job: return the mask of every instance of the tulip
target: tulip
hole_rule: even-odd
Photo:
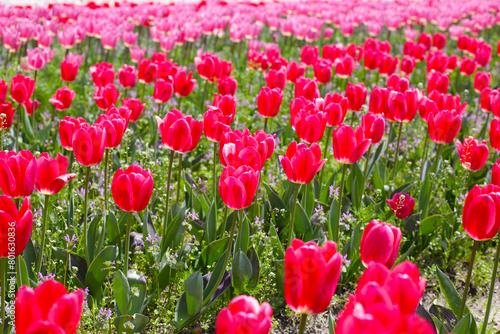
[[[364,132],[364,137],[367,139],[371,139],[371,144],[375,144],[381,141],[382,138],[385,131],[385,123],[384,119],[381,115],[370,112],[362,116],[361,121],[361,127]]]
[[[31,210],[31,203],[28,197],[24,198],[22,205],[19,210],[13,200],[6,196],[0,196],[0,262],[4,258],[6,259],[13,252],[15,257],[20,256],[23,252],[31,236],[33,224],[33,214]],[[9,249],[9,232],[13,228],[15,231],[14,248]]]
[[[36,99],[34,103],[33,100],[30,99],[28,100],[22,104],[24,107],[26,111],[27,115],[33,115],[33,112],[37,110],[40,104],[41,103],[37,100]]]
[[[162,119],[157,116],[156,117],[158,123],[158,127],[162,136],[162,143],[169,149],[179,153],[185,153],[190,152],[196,148],[201,136],[203,128],[203,121],[196,121],[191,115],[185,116],[177,109],[173,109],[165,115],[164,119]]]
[[[285,155],[279,157],[280,162],[286,175],[291,182],[301,184],[307,184],[311,182],[316,174],[321,170],[322,166],[326,163],[326,159],[321,159],[321,150],[318,144],[314,143],[309,147],[303,143],[298,144],[294,140],[288,147]]]
[[[234,96],[236,92],[238,84],[237,80],[233,77],[229,76],[225,76],[218,80],[217,83],[219,94],[224,95],[232,95]]]
[[[430,138],[437,144],[450,144],[457,135],[460,130],[461,125],[462,121],[459,114],[454,110],[443,110],[436,113],[430,113],[427,118],[428,124],[428,130]]]
[[[146,53],[146,49],[142,49],[138,46],[137,45],[133,45],[135,46],[129,49],[130,53],[130,58],[133,63],[140,63],[144,57]]]
[[[7,130],[8,129],[12,126],[15,110],[10,102],[0,104],[0,133],[4,134],[3,133],[3,130]],[[4,137],[0,138],[1,143],[3,143],[3,138]],[[0,147],[0,152],[2,149],[2,147]]]
[[[282,66],[281,69],[277,70],[271,69],[266,73],[267,72],[264,72],[264,76],[266,81],[267,86],[272,89],[274,88],[278,88],[281,90],[283,90],[286,84],[286,67]]]
[[[128,32],[123,32],[123,37],[122,35],[123,40],[123,44],[128,48],[132,48],[137,43],[139,35],[138,33]]]
[[[327,94],[325,97],[323,105],[324,105],[323,109],[327,116],[327,126],[331,127],[335,127],[340,125],[343,121],[346,115],[349,104],[348,99],[344,97],[338,93],[334,93],[332,94]]]
[[[332,64],[330,60],[326,59],[318,59],[314,64],[313,68],[314,76],[317,82],[321,83],[319,84],[324,84],[328,83],[331,79],[332,75]]]
[[[115,75],[114,69],[112,64],[104,62],[94,65],[90,66],[89,70],[92,76],[94,84],[98,87],[102,87],[106,86],[110,84],[114,84]]]
[[[56,92],[49,101],[52,105],[53,104],[56,109],[61,111],[69,109],[71,105],[72,101],[76,95],[76,93],[68,87],[65,86],[56,90]]]
[[[379,72],[381,76],[386,77],[393,74],[396,70],[398,66],[399,60],[398,56],[395,56],[394,58],[387,54],[385,54],[381,56],[381,58],[379,68]]]
[[[84,297],[84,292],[80,289],[69,294],[64,285],[56,281],[50,279],[40,284],[37,288],[33,289],[28,286],[21,287],[16,295],[15,306],[16,319],[15,320],[16,333],[22,334],[37,333],[55,333],[74,334],[77,332],[83,307]]]
[[[402,78],[395,74],[388,76],[387,83],[387,89],[393,88],[392,89],[397,91],[403,93],[410,88],[409,85],[409,79],[405,77],[402,77]]]
[[[2,151],[0,153],[0,189],[2,190],[3,194],[10,198],[16,199],[30,196],[34,189],[37,166],[36,159],[30,151],[24,150],[17,153],[12,151],[8,152]]]
[[[360,111],[363,105],[365,104],[367,95],[367,90],[364,84],[361,83],[354,85],[349,82],[345,93],[346,98],[349,100],[349,109],[355,112]]]
[[[154,89],[154,99],[156,103],[161,104],[168,102],[168,101],[172,96],[174,92],[174,88],[172,84],[173,83],[167,82],[168,81],[162,79],[158,79],[155,84]]]
[[[0,104],[4,104],[6,100],[8,89],[8,85],[4,80],[0,80]]]
[[[226,206],[235,210],[239,210],[250,206],[253,201],[258,186],[259,178],[259,173],[249,166],[243,165],[236,169],[231,166],[225,168],[220,177],[218,187],[220,195]]]
[[[32,78],[23,76],[22,74],[18,74],[11,79],[11,96],[14,101],[21,104],[25,102],[30,99],[32,94],[34,90],[35,82]]]
[[[124,89],[128,89],[132,88],[136,86],[137,78],[137,70],[135,66],[124,65],[124,66],[120,68],[118,72],[118,76],[120,84]]]
[[[347,56],[340,58],[336,59],[334,63],[335,71],[336,74],[339,78],[346,79],[350,77],[354,69],[357,65],[355,61],[352,56],[347,55]]]
[[[316,45],[315,47],[309,45],[305,45],[301,50],[301,62],[307,66],[313,66],[316,62],[318,58],[319,54],[319,49]]]
[[[405,75],[410,75],[413,71],[415,67],[415,61],[413,57],[409,56],[403,56],[402,60],[401,61],[401,65],[400,69],[402,74]]]
[[[131,112],[130,119],[130,121],[135,122],[139,119],[145,107],[145,103],[141,103],[140,99],[136,98],[124,98],[126,99],[122,99],[122,106],[125,106],[129,108]]]
[[[454,95],[440,93],[435,90],[429,94],[429,99],[435,102],[438,110],[455,110],[461,115],[467,110],[468,103],[460,104],[460,95],[452,96]]]
[[[391,268],[394,264],[398,255],[402,235],[400,229],[389,223],[381,222],[377,220],[372,220],[367,226],[364,231],[361,239],[360,254],[362,263],[367,267],[372,261],[380,263],[384,265],[388,268]]]
[[[197,80],[192,78],[192,72],[190,71],[188,76],[185,71],[179,71],[174,77],[174,82],[173,82],[175,94],[179,97],[179,102],[181,97],[186,97],[190,95],[190,94],[193,90],[195,86],[197,81],[195,81]]]
[[[404,219],[409,216],[412,212],[415,204],[415,199],[409,195],[405,193],[395,193],[392,199],[387,199],[386,201],[393,212],[394,215],[399,219]]]
[[[118,114],[101,114],[97,119],[96,124],[99,124],[105,131],[105,148],[115,148],[120,144],[124,134],[126,130],[126,119]]]
[[[108,84],[104,86],[96,86],[94,93],[94,99],[97,105],[101,110],[105,110],[116,103],[121,94],[119,94],[116,87],[112,84]]]
[[[385,114],[387,119],[390,121],[403,122],[407,122],[411,121],[415,117],[416,113],[419,108],[422,101],[422,95],[418,89],[410,89],[402,93],[394,91],[390,92],[388,99],[388,107]]]
[[[72,179],[76,177],[75,173],[66,174],[68,166],[68,158],[58,153],[56,160],[49,157],[47,152],[41,154],[37,160],[37,168],[35,182],[35,187],[42,195],[53,195],[59,193],[66,184]]]
[[[374,87],[370,95],[369,104],[369,111],[374,113],[377,114],[385,114],[385,113],[387,109],[387,103],[389,95],[389,90],[385,88]]]
[[[318,89],[317,82],[312,79],[304,77],[301,77],[296,79],[295,86],[295,98],[297,98],[301,96],[305,97],[306,99],[312,101],[317,98],[320,97],[320,93]]]
[[[32,50],[27,50],[27,60],[29,68],[36,71],[42,69],[47,63],[47,58],[45,52],[38,48],[36,48]]]
[[[139,64],[139,71],[138,76],[139,82],[143,83],[144,84],[148,84],[152,83],[156,79],[158,74],[157,72],[158,68],[157,64],[151,61],[151,59],[146,58],[142,60],[141,60]]]
[[[241,295],[232,299],[228,307],[221,310],[217,317],[215,328],[215,334],[233,334],[250,332],[256,334],[268,334],[272,326],[272,318],[273,312],[271,306],[266,301],[260,305],[257,299],[251,296]]]
[[[78,74],[79,67],[79,63],[66,59],[61,62],[60,68],[61,70],[61,77],[63,81],[68,82],[73,82]]]
[[[445,93],[448,91],[449,81],[449,74],[444,74],[437,72],[434,71],[427,74],[427,85],[428,83],[427,92],[429,94],[435,90],[439,91],[441,93]]]
[[[271,118],[276,117],[278,113],[280,108],[283,96],[283,92],[278,88],[274,88],[272,89],[268,87],[262,87],[262,88],[258,95],[257,100],[258,111],[260,115],[266,119],[265,125],[263,130],[266,131],[267,122],[267,118]]]
[[[298,137],[302,140],[308,143],[313,143],[321,141],[323,137],[326,126],[326,122],[327,114],[315,108],[310,109],[300,109],[291,120],[291,124],[292,128],[296,130]]]
[[[468,170],[476,171],[481,169],[487,161],[489,154],[489,150],[487,144],[485,140],[481,143],[478,142],[478,140],[470,136],[469,136],[464,139],[463,145],[457,138],[456,143],[457,150],[461,161],[462,166]]]
[[[59,132],[61,143],[64,149],[71,151],[73,151],[73,136],[74,132],[78,129],[80,125],[87,122],[81,117],[76,119],[69,116],[65,116],[63,120],[60,121],[59,126]]]
[[[495,163],[494,163],[492,167],[491,180],[491,184],[498,186],[500,186],[500,159]]]
[[[446,45],[446,38],[447,40],[446,34],[442,33],[435,33],[433,36],[433,41],[432,46],[437,49],[443,49]]]
[[[460,65],[460,74],[462,75],[469,76],[473,75],[477,68],[477,63],[473,60],[465,56],[461,58]]]
[[[358,161],[361,157],[368,149],[371,143],[371,139],[365,138],[363,128],[359,127],[355,130],[349,126],[342,124],[333,131],[333,147],[334,157],[340,164],[352,164]]]
[[[212,106],[219,108],[225,116],[229,116],[230,121],[230,125],[233,121],[235,116],[236,108],[236,99],[231,95],[223,95],[215,94]]]
[[[224,115],[221,110],[215,107],[209,107],[207,112],[205,112],[204,117],[204,131],[205,137],[209,140],[213,142],[219,142],[222,135],[226,132],[231,131],[230,124],[230,118]]]
[[[205,54],[194,58],[194,62],[198,72],[201,77],[209,81],[213,81],[217,73],[218,68],[219,64],[219,60],[217,56],[210,54]]]
[[[500,120],[499,120],[495,118],[491,121],[490,125],[489,134],[490,143],[491,147],[497,151],[498,152],[500,152]]]
[[[474,83],[474,89],[477,93],[481,93],[484,88],[489,88],[491,80],[491,73],[487,72],[478,72],[475,74]]]
[[[295,83],[297,79],[304,76],[305,74],[306,69],[304,65],[302,64],[296,64],[298,63],[293,61],[288,63],[288,66],[286,72],[288,81]]]

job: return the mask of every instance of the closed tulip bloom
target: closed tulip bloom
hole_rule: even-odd
[[[132,48],[137,43],[139,35],[138,33],[128,32],[123,32],[123,37],[122,35],[124,45],[128,48]]]
[[[225,76],[218,80],[217,79],[217,83],[219,94],[224,95],[228,95],[226,94],[232,95],[234,96],[236,92],[238,84],[237,80],[233,77],[229,76]]]
[[[374,87],[371,93],[370,92],[369,105],[369,111],[374,113],[377,114],[385,114],[385,113],[387,109],[387,103],[390,91],[386,88]]]
[[[424,98],[419,108],[419,114],[423,121],[427,123],[427,119],[430,114],[435,114],[440,111],[440,110],[437,105],[433,100],[426,98]]]
[[[248,166],[244,165],[236,169],[231,166],[226,167],[221,174],[218,185],[219,193],[226,206],[232,209],[237,210],[244,209],[252,204],[259,182],[259,172]]]
[[[190,71],[188,75],[187,75],[185,71],[178,71],[174,77],[174,90],[176,95],[182,97],[188,97],[195,87],[196,83],[196,79],[192,79],[192,71]]]
[[[395,193],[392,199],[387,199],[386,201],[393,212],[394,215],[399,219],[404,219],[409,216],[412,212],[415,205],[415,199],[408,194],[404,193]]]
[[[0,151],[0,187],[4,195],[5,195],[11,198],[22,198],[30,196],[32,193],[34,188],[37,169],[37,164],[36,159],[30,151],[23,150],[18,153],[12,151],[8,152],[4,151]]]
[[[153,82],[157,77],[158,73],[158,67],[156,63],[152,62],[150,58],[145,58],[140,61],[139,66],[139,72],[138,76],[139,82],[143,83],[144,84],[149,84]]]
[[[212,105],[217,108],[221,110],[224,115],[229,117],[230,121],[231,120],[229,124],[233,122],[235,116],[236,108],[236,99],[231,95],[222,95],[216,94],[215,93],[214,98]]]
[[[475,74],[474,83],[474,89],[477,93],[481,93],[481,92],[484,88],[488,88],[490,86],[491,78],[491,73],[487,72],[478,72]]]
[[[305,66],[296,62],[293,61],[288,63],[286,74],[287,74],[287,81],[295,83],[297,79],[304,76],[305,74],[305,70],[306,70]]]
[[[121,143],[126,127],[127,123],[125,118],[116,113],[114,114],[101,114],[97,119],[96,123],[100,125],[105,129],[106,133],[105,144],[105,148],[116,148]]]
[[[438,91],[434,91],[429,94],[429,99],[435,101],[438,110],[455,110],[461,115],[466,111],[468,104],[467,102],[461,103],[460,95],[455,95],[439,93]]]
[[[306,99],[312,101],[317,98],[320,97],[320,94],[316,81],[312,79],[304,77],[301,77],[296,80],[295,87],[295,98],[297,98],[301,96],[305,97]]]
[[[114,69],[112,64],[104,62],[94,65],[90,66],[89,70],[92,76],[94,84],[98,87],[103,87],[109,84],[113,84],[115,79],[115,75]]]
[[[442,49],[446,46],[446,42],[447,38],[445,33],[435,33],[433,36],[433,41],[432,46],[437,49],[441,50]]]
[[[469,76],[473,75],[477,68],[477,63],[473,60],[465,56],[461,58],[460,65],[460,74],[464,75]]]
[[[194,62],[199,75],[203,78],[210,81],[214,80],[217,73],[219,61],[218,57],[214,55],[210,54],[205,54],[194,58]]]
[[[286,84],[286,67],[283,66],[278,70],[271,69],[267,72],[268,73],[264,72],[264,76],[266,81],[267,87],[272,88],[270,89],[276,88],[280,88],[278,89],[283,90]]]
[[[139,46],[135,45],[133,47],[129,49],[130,53],[130,57],[132,62],[135,63],[140,63],[143,59],[146,53],[146,49],[144,48],[140,48]]]
[[[0,80],[0,103],[5,103],[8,91],[8,85],[4,80]]]
[[[313,66],[316,62],[318,58],[319,54],[319,48],[316,46],[314,47],[310,45],[305,45],[301,50],[301,62],[308,66]]]
[[[112,187],[111,189],[114,201],[123,211],[132,212],[139,212],[144,210],[147,206],[152,195],[154,183],[152,173],[148,170],[144,170],[138,166],[131,166],[124,170],[120,167],[114,175],[112,181]]]
[[[126,98],[121,101],[123,106],[125,106],[129,108],[131,112],[130,119],[130,121],[135,122],[139,119],[145,107],[145,103],[142,103],[139,98]]]
[[[332,75],[332,64],[330,60],[326,59],[318,59],[313,66],[314,76],[318,83],[324,84],[328,83],[331,79]]]
[[[61,71],[61,77],[63,81],[68,82],[73,82],[76,78],[77,74],[78,76],[79,65],[77,62],[64,59],[61,63],[60,67]]]
[[[199,142],[203,129],[203,122],[195,120],[191,115],[185,116],[177,109],[173,109],[165,115],[164,119],[162,119],[157,116],[156,117],[158,124],[159,130],[162,136],[162,143],[169,149],[181,153],[186,153],[195,149]]]
[[[361,239],[360,250],[360,256],[362,262],[367,268],[371,261],[383,264],[388,268],[391,268],[394,264],[397,258],[400,246],[402,234],[400,229],[389,223],[381,222],[377,220],[372,220],[367,226],[364,231]]]
[[[291,245],[287,250],[285,256],[285,299],[288,305],[293,311],[303,314],[318,314],[324,312],[328,307],[336,290],[341,271],[342,261],[342,256],[337,250],[337,243],[328,240],[321,248],[314,242],[305,243],[298,239],[294,239]]]
[[[38,108],[40,104],[41,103],[37,100],[36,99],[34,103],[32,99],[29,99],[22,104],[24,107],[27,114],[27,115],[31,116],[33,113],[33,108],[35,111],[39,109]],[[33,107],[33,103],[35,104]]]
[[[134,66],[125,65],[120,68],[118,72],[118,76],[120,84],[123,88],[128,89],[135,87],[137,80],[137,70],[135,66]]]
[[[493,164],[492,169],[491,180],[491,184],[498,186],[500,186],[500,159],[495,163]]]
[[[292,125],[300,139],[308,143],[313,143],[321,141],[323,137],[326,126],[327,114],[315,108],[310,109],[301,109],[295,114],[294,119],[291,119]]]
[[[367,96],[367,89],[363,83],[359,83],[355,85],[350,83],[349,82],[345,93],[346,98],[349,100],[349,106],[350,110],[355,111],[360,111],[363,105],[365,104]]]
[[[429,72],[426,76],[427,80],[427,92],[429,95],[432,91],[436,90],[440,92],[441,93],[445,93],[448,91],[449,83],[449,74],[443,74],[438,72],[432,71],[433,72]]]
[[[371,143],[371,139],[365,138],[363,129],[359,126],[355,130],[349,126],[342,124],[333,131],[333,147],[334,157],[340,164],[351,164],[357,162],[364,154],[368,149]]]
[[[257,100],[258,111],[261,116],[265,118],[271,118],[277,116],[280,108],[283,96],[283,92],[278,88],[274,88],[272,89],[268,87],[262,87],[262,88],[258,95]]]
[[[106,110],[106,115],[113,116],[117,115],[118,116],[122,117],[125,121],[125,126],[127,129],[131,116],[132,112],[129,107],[122,105],[122,107],[117,108],[117,107],[113,105]]]
[[[318,144],[314,143],[309,147],[303,143],[298,144],[294,140],[288,147],[285,155],[279,157],[280,162],[283,169],[289,180],[294,183],[307,184],[311,182],[316,174],[320,171],[324,164],[326,163],[327,159],[321,159],[321,150]]]
[[[398,56],[392,57],[388,54],[383,54],[381,57],[379,68],[379,72],[381,76],[386,77],[393,74],[396,70],[398,66],[399,60]]]
[[[403,122],[410,122],[415,116],[421,104],[422,100],[422,96],[421,92],[417,89],[409,89],[403,93],[394,91],[390,92],[388,100],[388,107],[385,114],[386,118],[390,121]]]
[[[154,101],[157,103],[165,103],[169,101],[172,96],[174,92],[174,88],[171,82],[169,82],[163,79],[159,79],[155,82],[154,91]]]
[[[204,115],[204,133],[206,138],[211,141],[215,142],[219,142],[222,135],[226,132],[231,131],[230,124],[230,118],[224,115],[221,110],[213,106],[209,106],[207,111]]]
[[[397,91],[403,93],[410,88],[409,81],[410,80],[406,77],[400,77],[396,74],[393,74],[388,77],[387,82],[387,89],[393,88],[392,89]]]
[[[385,120],[381,115],[370,112],[362,116],[361,121],[361,127],[364,132],[364,137],[367,139],[371,139],[371,144],[375,144],[381,141],[385,131]]]
[[[30,99],[33,92],[35,83],[33,78],[28,77],[21,74],[18,74],[11,79],[11,95],[12,99],[18,103],[23,103]]]
[[[489,134],[490,143],[491,147],[497,151],[498,152],[500,152],[500,120],[499,120],[495,118],[491,121],[490,125]]]
[[[28,286],[21,287],[16,295],[15,308],[16,317],[15,321],[16,333],[21,334],[42,333],[74,334],[77,332],[83,307],[84,293],[81,289],[68,293],[63,284],[53,280],[49,279],[40,284],[37,288],[32,289]]]
[[[496,110],[494,114],[500,115],[499,111],[500,109],[500,91],[497,89],[492,89],[487,87],[487,88],[482,89],[480,98],[481,102],[481,107],[484,111],[489,112],[493,112],[493,110]]]
[[[42,69],[47,63],[47,58],[46,53],[42,50],[38,48],[36,48],[31,50],[27,49],[27,60],[29,68],[36,71]]]
[[[352,56],[347,55],[347,56],[340,58],[336,59],[334,63],[335,72],[338,77],[341,78],[346,79],[350,77],[354,69],[357,65],[355,61]]]
[[[13,255],[17,257],[22,254],[31,236],[33,224],[33,214],[31,210],[31,203],[28,197],[24,198],[22,205],[19,211],[18,210],[15,202],[7,196],[0,196],[0,258],[5,258],[11,255],[12,249],[9,250],[9,234],[13,234],[11,228],[15,228],[15,247]]]
[[[103,159],[106,140],[106,130],[99,124],[95,124],[91,126],[86,123],[82,123],[75,131],[72,138],[72,145],[76,160],[83,166],[94,166],[99,164]]]
[[[463,167],[469,170],[475,171],[479,170],[483,167],[487,160],[489,155],[489,150],[487,144],[485,140],[481,143],[473,137],[469,136],[464,139],[463,145],[457,138],[456,143],[457,150]]]
[[[403,56],[402,60],[401,61],[401,65],[400,70],[402,74],[407,75],[411,74],[413,71],[415,67],[415,61],[413,57],[409,56]]]
[[[118,93],[117,88],[112,84],[108,84],[105,86],[99,86],[95,88],[94,95],[94,99],[97,105],[101,110],[105,110],[114,105],[115,105],[118,99],[122,95]]]
[[[469,192],[464,203],[462,219],[464,229],[472,239],[479,241],[489,240],[493,238],[497,235],[500,228],[500,216],[496,210],[500,210],[500,186],[491,184],[482,188],[477,185]]]
[[[49,101],[56,109],[62,111],[68,109],[71,105],[72,101],[76,95],[76,93],[68,87],[64,86],[64,87],[58,89],[56,92]]]
[[[59,132],[61,143],[64,149],[72,151],[73,149],[73,135],[80,125],[87,122],[82,118],[74,118],[67,116],[60,121],[59,126]]]
[[[260,305],[257,299],[251,296],[241,295],[232,299],[228,307],[223,308],[218,314],[215,327],[215,334],[236,334],[243,333],[264,334],[268,334],[272,327],[272,318],[273,312],[269,303],[265,302]]]
[[[326,94],[323,104],[323,109],[327,116],[327,125],[330,127],[334,127],[340,125],[343,121],[346,115],[349,105],[348,99],[344,97],[338,93],[331,94]]]
[[[37,169],[35,183],[35,188],[44,195],[53,195],[59,193],[66,184],[72,179],[76,177],[75,173],[66,174],[68,166],[68,158],[59,153],[55,159],[49,157],[49,153],[43,152],[37,160]]]
[[[0,104],[0,131],[9,129],[12,125],[15,112],[15,110],[10,102]]]
[[[442,144],[450,144],[457,135],[460,130],[462,122],[460,115],[454,110],[444,110],[436,113],[430,113],[427,118],[429,136],[435,143]]]

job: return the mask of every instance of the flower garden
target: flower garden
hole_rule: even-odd
[[[500,2],[495,0],[226,2],[222,0],[167,4],[140,4],[126,3],[20,7],[0,5],[0,189],[0,334],[151,333],[212,333],[463,334],[500,333],[498,282],[500,211]]]

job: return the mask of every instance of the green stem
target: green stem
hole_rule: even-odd
[[[180,200],[181,189],[182,179],[181,181],[182,175],[182,154],[179,154],[178,165],[178,173],[177,186],[176,203],[178,203],[180,207]]]
[[[87,244],[88,221],[87,213],[88,207],[89,180],[90,178],[90,166],[87,167],[85,182],[84,188],[85,187],[84,208],[84,222],[83,241],[83,245],[85,253],[87,263],[89,266],[91,262],[88,251]]]
[[[166,235],[167,227],[167,220],[169,208],[170,192],[170,188],[172,171],[172,167],[174,156],[175,151],[172,150],[170,153],[169,162],[169,166],[167,182],[167,193],[164,218],[163,227],[163,234],[161,235]]]
[[[438,144],[438,149],[435,157],[435,161],[432,172],[435,173],[436,173],[438,164],[439,164],[439,161],[443,145]]]
[[[352,112],[350,126],[353,127],[355,117],[355,113],[353,110]]]
[[[290,221],[289,230],[288,236],[287,249],[290,247],[294,237],[294,225],[295,217],[296,205],[298,194],[299,185],[295,183],[294,197],[292,205],[291,217]]]
[[[125,250],[124,255],[125,253],[124,269],[124,271],[125,275],[128,271],[129,259],[130,236],[131,226],[132,216],[133,216],[132,212],[128,212],[128,216],[126,226],[126,233],[125,246]]]
[[[16,259],[16,282],[18,289],[22,286],[22,280],[23,282],[22,275],[21,265],[20,258],[21,256],[17,256]]]
[[[182,101],[182,97],[180,96],[179,95],[177,102],[177,109],[180,110],[181,110]]]
[[[425,133],[424,150],[423,148],[422,162],[425,162],[426,158],[428,145],[428,141],[429,137],[428,132]]]
[[[401,136],[403,124],[404,123],[400,122],[399,127],[398,135],[397,139],[397,143],[394,160],[394,166],[392,176],[392,180],[396,176],[396,172],[397,168],[398,158],[400,143]]]
[[[69,227],[69,222],[73,222],[73,215],[72,217],[73,212],[70,211],[70,206],[73,196],[73,182],[72,178],[69,182],[68,197],[68,206],[67,219],[68,225]],[[74,160],[74,151],[71,151],[69,164],[68,167],[68,173],[72,173],[72,169]]]
[[[16,131],[15,146],[14,151],[18,151],[19,146],[20,128],[21,109],[21,105],[22,104],[18,103],[17,112],[16,111],[17,116],[16,121]]]
[[[206,80],[204,89],[203,94],[200,100],[199,114],[203,114],[203,109],[206,98],[207,93],[208,89],[209,82],[210,81]]]
[[[0,130],[0,151],[3,151],[3,147],[4,135],[4,131],[2,130]]]
[[[37,264],[36,270],[37,272],[41,272],[42,263],[43,261],[44,251],[46,239],[46,234],[49,203],[50,198],[49,195],[45,195],[42,223],[42,237],[40,255],[39,260]]]
[[[97,253],[99,253],[103,244],[104,240],[106,224],[106,222],[108,211],[108,181],[109,183],[108,175],[109,153],[109,149],[105,149],[105,161],[104,174],[105,172],[104,179],[104,199],[105,197],[104,206],[104,214],[103,218],[102,229],[97,248]]]
[[[33,133],[35,136],[36,139],[36,123],[35,106],[36,106],[35,99],[36,86],[37,72],[35,69],[34,78],[33,96],[32,98],[33,102],[32,111],[33,120],[32,118],[33,129]]]
[[[476,252],[479,244],[478,240],[474,240],[471,256],[467,275],[464,292],[463,294],[461,306],[459,315],[457,319],[460,320],[463,316],[465,308],[471,279]]]
[[[4,329],[5,322],[5,318],[6,298],[7,285],[6,274],[8,258],[0,258],[0,275],[1,289],[0,310],[0,321],[1,319],[0,328],[0,333],[3,333]]]
[[[305,332],[305,331],[307,320],[307,314],[301,314],[300,324],[299,333],[300,334],[306,333]]]
[[[326,157],[329,151],[329,147],[330,139],[332,136],[333,129],[332,127],[328,127],[327,134],[327,136],[323,152],[322,153],[324,157]],[[323,178],[325,170],[325,168],[322,168],[320,176],[320,187],[322,187],[323,183]]]
[[[154,142],[153,140],[154,151],[153,160],[154,161],[156,161],[158,146],[158,134],[159,130],[157,125],[155,128]],[[158,116],[161,117],[161,104],[158,103]],[[153,124],[157,123],[153,115]]]
[[[333,241],[337,243],[338,245],[339,239],[339,228],[342,205],[343,194],[344,190],[345,176],[347,168],[346,164],[343,165],[341,183],[340,187],[338,203],[337,218],[335,222],[336,225],[335,234]],[[330,231],[330,238],[334,237],[333,236],[333,231]]]
[[[482,326],[481,334],[485,334],[486,330],[487,330],[489,317],[491,309],[492,301],[495,288],[495,284],[497,276],[498,265],[500,256],[500,237],[498,241],[497,239],[497,247],[494,264],[489,291],[487,306],[484,319]]]
[[[217,155],[219,147],[219,143],[218,142],[214,142],[213,153],[213,189],[214,193],[213,196],[215,216],[215,222],[219,221],[217,220],[218,216],[217,195],[218,188],[217,179]],[[226,211],[226,216],[227,214],[227,209]],[[222,223],[225,224],[225,221]]]
[[[367,173],[369,160],[370,158],[372,147],[372,145],[371,144],[367,152],[367,157],[365,162],[364,171],[363,185],[367,184],[366,183]]]
[[[267,118],[263,118],[265,119],[264,124],[264,132],[268,132],[267,131],[268,118],[266,117]]]

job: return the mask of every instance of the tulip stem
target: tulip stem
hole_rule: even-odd
[[[205,102],[208,89],[209,82],[210,81],[206,80],[204,89],[203,94],[201,97],[200,101],[200,105],[199,114],[202,114],[203,112],[203,107]]]
[[[422,163],[425,163],[427,153],[428,143],[429,136],[427,131],[425,134],[424,148],[423,151],[422,159]]]
[[[41,272],[41,269],[43,261],[44,251],[46,239],[46,234],[49,203],[50,198],[49,195],[45,195],[44,208],[43,208],[42,229],[42,236],[40,253],[39,260],[36,267],[36,272]]]
[[[177,102],[177,109],[180,110],[181,110],[182,101],[182,97],[180,96],[179,95]]]
[[[1,290],[0,311],[0,333],[3,333],[4,329],[5,321],[6,295],[7,287],[6,272],[8,263],[8,258],[6,257],[4,258],[0,258],[0,272]]]
[[[68,203],[67,222],[69,227],[69,222],[73,223],[73,213],[74,212],[70,211],[70,206],[72,201],[73,195],[72,191],[73,189],[73,179],[69,180],[68,199]],[[68,168],[68,173],[72,173],[74,158],[74,151],[71,151],[70,156],[70,158]]]
[[[393,170],[392,177],[393,181],[396,175],[397,168],[398,158],[400,143],[401,136],[403,124],[404,123],[400,122],[399,127],[397,140],[397,144],[395,154],[394,161],[394,165]]]
[[[158,126],[156,126],[154,138],[153,144],[154,148],[154,153],[153,157],[154,161],[156,161],[158,146],[158,133],[159,131]],[[158,117],[161,117],[161,104],[158,103]],[[153,122],[155,122],[155,119],[153,115]]]
[[[172,166],[174,158],[174,155],[175,151],[171,150],[169,160],[169,166],[167,182],[167,194],[166,201],[164,218],[163,227],[163,235],[166,235],[167,229],[167,220],[169,208],[170,190],[171,178],[172,170]]]
[[[478,240],[474,240],[471,256],[468,271],[463,295],[462,300],[461,307],[459,315],[457,319],[460,320],[463,316],[465,308],[471,279],[476,252],[479,244]]]
[[[439,161],[443,145],[437,144],[438,146],[437,152],[435,157],[435,161],[432,172],[435,173],[436,173],[438,164],[439,164]]]
[[[263,118],[265,119],[264,124],[264,132],[268,132],[267,131],[268,118],[266,117],[267,118]]]
[[[103,222],[102,229],[97,248],[97,253],[99,253],[101,249],[102,245],[104,241],[105,232],[107,215],[108,213],[108,181],[109,183],[108,174],[109,154],[109,150],[108,147],[105,151],[104,181],[104,199],[105,197],[104,205],[104,209]]]
[[[16,134],[14,151],[18,152],[18,148],[19,144],[18,145],[20,134],[20,126],[21,110],[21,105],[22,104],[18,103],[17,112],[16,111],[17,116],[16,121]]]
[[[129,261],[129,253],[130,241],[131,223],[133,215],[132,212],[128,212],[128,216],[126,225],[126,229],[125,248],[125,252],[124,271],[125,275],[128,271]]]
[[[287,249],[291,246],[292,241],[294,237],[294,225],[295,217],[296,205],[298,194],[299,185],[295,183],[294,197],[292,205],[291,217],[290,221],[289,230],[288,236]]]
[[[371,144],[367,152],[367,155],[364,168],[364,172],[363,185],[367,184],[366,183],[367,173],[369,160],[370,158],[372,147],[372,145]]]
[[[301,314],[300,325],[299,330],[299,334],[303,334],[305,331],[306,326],[307,322],[307,314]]]
[[[179,153],[178,166],[178,175],[177,186],[176,203],[178,203],[180,207],[180,199],[181,190],[182,166],[182,154]]]
[[[4,131],[2,130],[0,130],[0,151],[3,151],[4,133]]]
[[[36,101],[35,96],[36,88],[37,70],[35,70],[34,77],[33,95],[32,102],[33,100],[32,109],[32,114],[33,118],[32,122],[33,126],[33,133],[35,136],[36,139],[36,117],[35,113],[36,105]]]
[[[213,192],[214,198],[213,198],[215,217],[215,222],[216,224],[218,220],[217,217],[218,219],[217,192],[218,188],[217,181],[217,155],[219,146],[219,142],[214,142],[213,153],[213,188],[214,194]],[[222,223],[225,224],[225,221]],[[226,209],[226,213],[227,215],[227,211]]]
[[[342,207],[342,203],[344,188],[346,169],[347,171],[347,165],[345,164],[343,165],[342,174],[340,188],[338,202],[337,218],[335,222],[336,226],[335,227],[335,236],[333,236],[333,232],[330,228],[330,239],[331,239],[338,244],[339,240],[339,224],[341,215]]]
[[[20,258],[22,256],[20,255],[16,257],[16,282],[18,289],[22,286],[22,274]]]
[[[83,241],[83,245],[85,253],[87,264],[90,265],[91,260],[89,256],[87,245],[87,241],[88,221],[87,213],[88,207],[88,196],[89,188],[90,170],[90,166],[87,167],[85,182],[84,189],[85,187],[84,208],[84,222]]]
[[[498,241],[497,239],[497,247],[494,264],[489,291],[487,306],[485,314],[485,317],[482,326],[481,334],[485,334],[488,326],[488,322],[491,309],[492,301],[495,288],[495,284],[497,276],[498,265],[500,256],[500,237]]]

